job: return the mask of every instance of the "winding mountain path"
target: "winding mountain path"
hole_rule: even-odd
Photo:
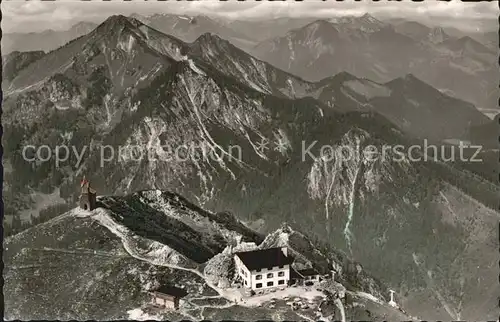
[[[253,307],[258,307],[274,298],[296,296],[294,297],[308,298],[325,297],[324,293],[317,290],[306,290],[299,288],[288,288],[284,290],[280,290],[273,293],[247,298],[241,301],[241,294],[239,290],[226,289],[222,289],[215,285],[201,272],[198,269],[185,267],[169,262],[170,257],[166,259],[158,257],[154,258],[149,258],[143,254],[136,246],[133,233],[125,227],[113,220],[104,208],[99,208],[91,212],[81,211],[76,210],[72,212],[72,215],[79,218],[90,218],[96,221],[120,239],[125,250],[128,254],[136,259],[158,266],[167,267],[173,269],[186,271],[197,275],[211,288],[216,291],[218,295],[214,296],[204,296],[188,299],[188,303],[194,307],[202,309],[209,308],[222,309],[234,306]],[[215,304],[197,305],[191,302],[191,300],[198,299],[219,298],[218,297],[228,300],[228,303],[219,305]],[[345,310],[340,300],[334,302],[341,312],[342,318],[342,322],[345,322]],[[369,294],[361,294],[358,292],[357,294],[380,304],[382,302]],[[185,312],[188,316],[190,313]]]

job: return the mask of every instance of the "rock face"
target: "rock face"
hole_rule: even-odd
[[[238,221],[263,223],[260,233],[274,233],[285,222],[297,233],[281,231],[268,238],[267,244],[279,244],[287,239],[298,252],[312,248],[299,237],[305,235],[321,244],[331,245],[355,261],[338,270],[350,287],[374,292],[379,282],[361,278],[366,270],[382,283],[402,294],[401,304],[411,314],[431,319],[490,319],[496,304],[486,295],[497,291],[496,277],[491,271],[496,252],[494,245],[498,186],[463,168],[444,162],[410,162],[392,149],[383,158],[367,159],[362,152],[370,145],[382,152],[386,146],[423,144],[419,140],[427,135],[437,140],[459,135],[466,117],[478,125],[483,121],[467,103],[451,99],[411,75],[383,84],[342,73],[317,83],[307,82],[248,55],[220,38],[205,33],[190,45],[155,30],[134,19],[115,15],[91,32],[40,58],[20,71],[5,90],[3,117],[13,124],[3,138],[11,169],[5,178],[10,187],[5,199],[17,201],[37,190],[58,188],[69,203],[75,203],[77,182],[84,170],[100,194],[114,196],[136,193],[124,199],[105,197],[101,201],[116,211],[102,218],[118,221],[126,233],[135,228],[138,236],[158,235],[152,249],[140,248],[150,259],[160,254],[165,261],[197,265],[217,256],[233,241],[244,236],[251,242],[258,238]],[[31,150],[28,162],[22,157],[23,146],[27,145],[70,146],[68,158],[56,165],[54,158],[45,163]],[[329,52],[320,44],[332,37],[342,37],[341,33],[322,32],[334,28],[328,22],[315,22],[302,31],[319,53]],[[323,267],[328,256],[339,267],[345,257],[323,251],[302,260]],[[385,26],[368,32],[369,37],[383,37],[394,32]],[[156,190],[166,190],[194,201],[198,206],[192,205]],[[211,212],[205,216],[192,216],[200,205]],[[169,204],[179,208],[166,218],[162,214]],[[17,214],[22,209],[12,202],[8,214]],[[450,107],[452,102],[461,115],[454,120]],[[182,236],[173,231],[182,227]],[[140,227],[134,227],[139,217]]]

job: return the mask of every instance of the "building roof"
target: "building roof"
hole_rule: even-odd
[[[82,181],[82,189],[81,193],[84,194],[88,193],[91,194],[96,194],[96,190],[90,187],[90,183],[87,181]]]
[[[183,289],[177,287],[164,285],[165,286],[161,286],[157,289],[152,292],[159,293],[165,295],[181,298],[187,295],[187,292]]]
[[[311,268],[307,268],[298,271],[299,274],[305,277],[306,276],[312,276],[319,275],[319,274],[315,269]]]
[[[253,270],[265,268],[269,268],[277,266],[281,266],[291,264],[293,261],[292,257],[285,255],[280,247],[276,247],[278,248],[273,248],[243,252],[236,253],[243,263],[249,270]]]

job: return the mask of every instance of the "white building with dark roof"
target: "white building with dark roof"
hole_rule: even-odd
[[[255,291],[279,287],[287,287],[290,279],[290,266],[293,262],[293,258],[288,256],[287,247],[277,248],[273,248],[243,252],[239,252],[234,255],[235,265],[238,275],[245,287]]]

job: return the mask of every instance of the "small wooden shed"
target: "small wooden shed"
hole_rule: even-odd
[[[187,295],[187,293],[184,289],[172,286],[163,286],[153,291],[152,292],[152,301],[153,306],[160,308],[167,309],[172,309],[177,310],[179,307],[179,302],[181,298]]]

